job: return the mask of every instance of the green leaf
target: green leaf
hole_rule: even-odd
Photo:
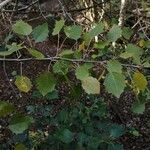
[[[75,74],[77,79],[81,80],[89,76],[90,75],[89,70],[92,66],[93,65],[85,64],[83,65],[81,65],[76,68]]]
[[[64,57],[69,56],[74,54],[74,51],[70,50],[63,50],[59,55],[60,57]]]
[[[94,48],[101,49],[103,49],[110,44],[109,43],[108,41],[99,41],[99,42],[94,44]]]
[[[141,56],[143,52],[141,48],[136,46],[137,45],[129,44],[128,44],[126,48],[126,51],[119,56],[125,59],[132,57],[134,62],[134,63],[139,64],[140,64],[140,56]]]
[[[113,25],[113,26],[110,30],[107,35],[108,40],[112,42],[118,41],[116,40],[119,39],[121,37],[122,33],[122,32],[121,28],[117,25]]]
[[[117,144],[109,144],[108,146],[108,150],[124,150],[123,147],[123,145]]]
[[[25,35],[25,36],[29,35],[32,31],[32,27],[27,23],[22,20],[20,20],[16,22],[12,27],[13,32],[14,32],[20,35]]]
[[[34,57],[39,59],[43,59],[45,56],[40,52],[34,49],[30,49],[32,48],[28,49],[29,53]]]
[[[42,42],[46,40],[48,36],[49,32],[48,28],[48,24],[46,23],[43,24],[38,26],[34,28],[32,34],[35,41],[36,42]]]
[[[69,63],[65,61],[57,61],[53,66],[53,72],[60,75],[66,75],[68,73],[69,67]]]
[[[122,33],[123,37],[128,40],[130,39],[133,33],[133,30],[128,27],[124,27]]]
[[[139,114],[143,114],[145,110],[145,103],[137,101],[134,103],[133,104],[131,109],[134,113]]]
[[[124,126],[116,124],[113,124],[110,131],[110,136],[115,137],[113,138],[118,138],[124,134],[125,133],[125,129]]]
[[[65,129],[61,131],[62,132],[57,133],[57,138],[63,142],[67,144],[71,143],[73,140],[73,134],[69,129]]]
[[[85,33],[84,38],[85,44],[88,45],[95,36],[97,36],[104,31],[104,27],[103,23],[99,23],[97,24],[96,24],[94,28],[87,33]]]
[[[26,150],[26,149],[25,145],[24,145],[20,143],[20,144],[15,145],[15,149],[13,150]]]
[[[122,73],[122,66],[120,62],[116,60],[109,60],[107,63],[107,70],[110,72]]]
[[[56,83],[56,81],[53,75],[54,74],[49,73],[51,72],[46,72],[42,74],[40,74],[40,75],[36,80],[37,88],[43,96],[44,96],[50,92],[54,91]]]
[[[0,56],[7,56],[13,54],[13,53],[18,51],[19,50],[23,48],[21,45],[21,44],[16,45],[18,44],[16,43],[12,43],[12,45],[8,45],[5,47],[9,50],[0,52]]]
[[[31,117],[27,116],[23,117],[25,116],[19,116],[17,115],[13,117],[10,122],[9,127],[9,128],[13,133],[18,134],[22,133],[23,132],[27,129],[28,129],[29,126],[33,121]]]
[[[12,113],[15,109],[15,107],[11,104],[5,101],[0,101],[0,117],[4,117]]]
[[[17,76],[15,82],[15,84],[17,87],[21,92],[25,92],[26,93],[30,91],[32,87],[32,84],[29,78],[25,76]]]
[[[135,72],[133,75],[133,83],[135,87],[139,90],[144,91],[146,88],[148,84],[148,83],[145,76],[141,73],[139,72]]]
[[[95,78],[88,76],[90,77],[84,77],[86,78],[82,79],[81,84],[82,82],[82,86],[86,93],[89,94],[100,94],[100,85],[99,81]]]
[[[82,27],[80,26],[74,25],[72,26],[68,26],[64,28],[64,31],[67,37],[72,39],[77,40],[81,37],[82,29]]]
[[[144,45],[146,48],[150,48],[150,40],[146,41],[145,41]]]
[[[122,92],[123,92],[126,85],[125,82],[125,78],[123,74],[117,73],[113,72],[115,73],[110,73],[106,75],[108,76],[106,76],[104,84],[106,89],[109,93],[111,93],[118,98],[119,98]]]
[[[63,27],[65,23],[66,22],[62,19],[63,20],[56,21],[54,30],[53,31],[52,35],[56,35],[59,34],[59,33]]]

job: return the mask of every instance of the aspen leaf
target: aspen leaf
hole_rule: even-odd
[[[133,75],[133,83],[138,90],[144,91],[146,88],[148,84],[148,83],[145,76],[141,73],[139,72],[135,72]]]
[[[82,86],[86,93],[89,94],[99,94],[100,92],[100,84],[98,80],[97,79],[90,76],[88,77],[87,77],[83,79],[82,79],[81,83],[82,81]]]
[[[15,84],[17,87],[21,92],[25,92],[26,93],[30,91],[32,87],[32,84],[29,78],[25,76],[17,76],[15,82]]]
[[[45,57],[41,52],[34,49],[28,49],[29,53],[34,57],[40,59],[41,59]]]

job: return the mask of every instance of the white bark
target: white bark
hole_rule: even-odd
[[[1,2],[0,0],[1,3],[0,4],[0,9],[1,9],[10,2],[13,0],[5,0]]]

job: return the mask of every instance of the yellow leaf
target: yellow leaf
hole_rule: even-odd
[[[145,42],[142,38],[139,42],[139,46],[142,47],[144,47]]]
[[[17,87],[21,92],[25,92],[26,93],[30,91],[32,87],[32,84],[29,78],[25,76],[17,76],[15,83],[15,84]]]
[[[148,83],[145,76],[141,73],[139,72],[135,72],[133,76],[133,83],[135,87],[139,90],[144,91],[146,88]]]
[[[81,42],[83,43],[79,45],[79,51],[85,50],[85,42]]]

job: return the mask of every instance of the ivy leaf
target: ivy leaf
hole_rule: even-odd
[[[148,83],[145,76],[141,73],[139,72],[135,72],[133,75],[133,83],[138,90],[144,91],[146,88],[148,84]]]
[[[29,53],[34,57],[40,59],[44,58],[45,56],[40,52],[34,49],[30,49],[32,48],[28,49]]]
[[[93,65],[89,65],[85,64],[80,66],[79,65],[76,69],[75,74],[77,78],[77,79],[81,80],[89,76],[90,75],[89,70],[92,66]]]
[[[110,73],[106,75],[108,76],[106,76],[104,84],[106,89],[109,93],[111,93],[118,98],[119,98],[122,92],[123,92],[126,85],[125,82],[125,78],[123,74],[117,73],[113,72],[115,73]]]
[[[0,56],[7,56],[13,54],[13,53],[18,51],[19,50],[23,48],[21,45],[21,44],[16,45],[18,44],[16,43],[12,43],[12,45],[8,45],[5,47],[9,50],[0,52]]]
[[[107,70],[110,72],[122,73],[122,66],[120,62],[116,60],[109,60],[107,63]]]
[[[65,61],[57,61],[53,66],[53,72],[60,75],[66,75],[68,73],[69,67],[69,63]]]
[[[20,20],[16,22],[12,27],[13,32],[17,33],[17,34],[26,36],[30,34],[32,31],[32,27],[27,23],[22,20]]]
[[[81,26],[73,25],[74,26],[69,26],[65,27],[64,31],[67,37],[72,39],[77,40],[81,37],[82,29],[82,27]]]
[[[11,104],[7,102],[1,101],[0,102],[0,117],[4,117],[12,113],[15,109],[15,107]]]
[[[133,104],[131,109],[134,113],[139,114],[143,114],[145,110],[145,103],[137,101],[134,103]]]
[[[32,34],[35,41],[36,42],[42,42],[46,40],[48,36],[49,31],[48,28],[48,24],[46,23],[43,24],[38,26],[34,28]]]
[[[85,33],[84,38],[85,44],[88,45],[95,36],[97,36],[104,31],[104,25],[101,23],[97,23],[99,24],[96,24],[94,28],[87,33]]]
[[[18,134],[22,133],[23,132],[27,129],[28,129],[29,125],[33,122],[32,118],[28,116],[24,116],[26,117],[17,115],[15,117],[14,115],[10,122],[9,127],[9,128],[13,133]]]
[[[89,94],[99,94],[100,92],[100,84],[98,80],[97,79],[90,76],[88,77],[87,77],[83,79],[82,78],[81,84],[82,82],[82,86],[86,93]]]
[[[25,76],[17,76],[15,82],[15,84],[17,87],[21,92],[25,92],[26,93],[30,91],[32,87],[32,84],[29,78]]]
[[[56,83],[56,81],[53,75],[54,74],[48,73],[50,72],[46,72],[42,74],[40,74],[40,75],[36,80],[37,88],[43,96],[44,96],[53,91],[54,91]]]
[[[73,134],[69,129],[65,129],[61,131],[56,134],[56,137],[63,142],[67,144],[71,143],[73,140]]]
[[[117,25],[113,25],[113,26],[110,30],[107,35],[108,40],[112,42],[118,41],[116,40],[119,39],[121,37],[122,33],[122,32],[121,28]]]
[[[56,21],[54,30],[53,31],[52,35],[56,35],[59,34],[59,33],[63,27],[65,22],[63,19],[62,20]]]

